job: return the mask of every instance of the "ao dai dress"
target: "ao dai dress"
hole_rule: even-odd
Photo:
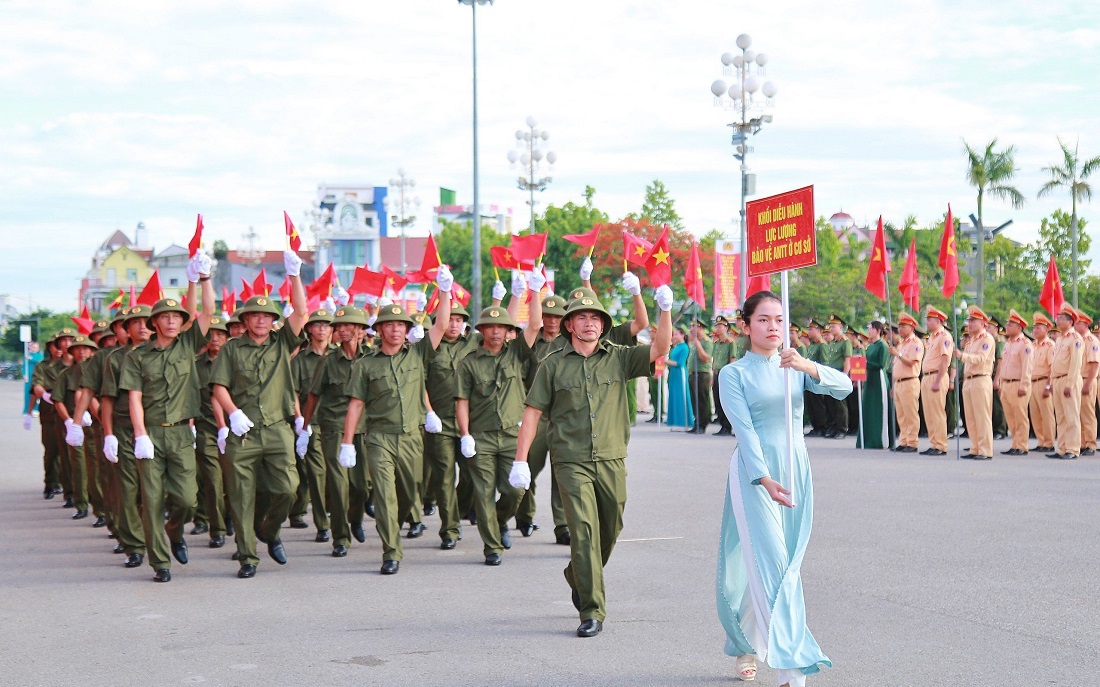
[[[779,367],[779,354],[768,357],[749,351],[742,359],[723,368],[719,374],[719,393],[739,443],[730,462],[721,534],[717,576],[717,602],[719,618],[727,634],[725,652],[732,656],[754,654],[779,671],[779,684],[804,685],[805,676],[819,671],[821,665],[831,665],[807,627],[800,569],[809,540],[813,513],[812,477],[802,431],[794,431],[794,476],[788,474],[784,370]],[[803,390],[842,399],[852,392],[852,381],[843,373],[818,364],[819,381],[799,371],[790,370],[794,429],[803,427]],[[792,491],[793,509],[773,502],[759,480],[768,476]]]

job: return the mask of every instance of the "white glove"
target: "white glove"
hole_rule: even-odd
[[[668,312],[673,308],[673,293],[671,289],[668,285],[662,285],[656,289],[654,295],[658,308],[662,311]]]
[[[579,270],[579,275],[584,282],[590,280],[593,270],[593,264],[590,258],[586,256]]]
[[[356,463],[356,452],[353,444],[342,444],[340,446],[338,461],[341,466],[347,468],[355,467]]]
[[[294,310],[293,305],[288,302],[282,307],[283,318],[289,318],[293,314]]]
[[[491,295],[493,300],[502,301],[507,294],[507,291],[503,283],[499,279],[493,284]]]
[[[633,273],[628,271],[623,274],[622,279],[622,284],[625,290],[626,290],[633,296],[641,295],[641,287],[639,278]]]
[[[468,434],[461,437],[460,442],[460,450],[463,456],[467,458],[470,458],[476,455],[476,446],[474,438]]]
[[[287,276],[300,276],[300,271],[303,261],[296,253],[288,249],[283,251],[284,265]]]
[[[426,416],[425,427],[426,432],[435,434],[442,431],[442,422],[439,416],[433,411],[429,411]]]
[[[200,277],[199,270],[199,266],[196,261],[198,256],[197,254],[196,257],[191,259],[188,263],[185,271],[187,279],[191,283],[198,283]]]
[[[295,450],[299,458],[304,458],[307,451],[311,435],[312,435],[312,429],[307,426],[306,431],[300,432],[295,443]]]
[[[75,447],[80,446],[84,443],[84,431],[80,426],[75,424],[71,418],[64,421],[66,432],[65,441],[67,445]]]
[[[81,425],[84,427],[90,427],[92,424],[92,417],[88,411],[84,411],[81,420]]]
[[[118,463],[118,441],[114,434],[109,434],[104,436],[104,443],[103,450],[105,457],[110,463]]]
[[[513,276],[511,289],[514,297],[519,298],[523,296],[527,289],[526,281],[521,273],[518,273]]]
[[[331,296],[321,301],[321,307],[328,310],[331,313],[335,312],[336,308],[336,304],[334,299]]]
[[[294,422],[295,430],[295,434],[300,436],[303,430],[304,426],[304,417],[300,416],[296,416]]]
[[[32,419],[33,419],[31,414],[25,414],[23,417],[23,428],[29,431],[32,426]]]
[[[388,297],[383,296],[378,300],[378,305],[382,307],[394,304],[393,303],[393,300]]]
[[[212,259],[204,253],[200,252],[188,262],[186,270],[187,277],[190,283],[195,283],[199,282],[201,276],[209,276],[212,270]]]
[[[454,281],[453,275],[447,265],[440,265],[437,271],[436,281],[439,291],[444,292],[450,292],[452,288]]]
[[[407,340],[414,344],[424,338],[425,332],[423,325],[419,324],[409,329],[407,336]]]
[[[366,294],[365,297],[366,303],[370,305],[377,305],[379,302],[379,298],[372,294]]]
[[[230,431],[228,427],[222,427],[218,429],[216,442],[220,453],[225,455],[226,449],[226,442]]]
[[[51,392],[45,391],[47,392],[44,392],[41,398],[44,401],[52,405],[53,404],[52,397],[50,393]]]
[[[240,408],[230,413],[229,420],[230,427],[236,436],[243,436],[255,425]]]
[[[529,464],[525,461],[514,461],[510,473],[508,480],[511,486],[518,489],[529,489],[531,484],[531,474]]]
[[[377,315],[376,314],[372,314],[368,319],[368,331],[375,323],[377,319]]]
[[[154,459],[154,446],[148,434],[135,437],[134,448],[134,455],[136,459]]]
[[[347,305],[350,301],[350,294],[345,289],[338,285],[334,288],[335,299],[335,303],[340,306]]]
[[[423,312],[427,305],[427,296],[425,292],[421,291],[416,291],[415,300],[415,309],[419,312]]]
[[[541,269],[541,268],[532,271],[528,279],[528,288],[537,296],[546,282],[546,278]]]

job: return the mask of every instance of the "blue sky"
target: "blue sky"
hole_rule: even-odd
[[[559,160],[540,205],[578,200],[586,183],[597,188],[596,203],[615,217],[639,208],[646,183],[658,177],[668,185],[690,230],[736,232],[738,172],[729,141],[729,115],[714,107],[708,85],[722,76],[719,58],[743,31],[770,57],[768,77],[779,86],[771,125],[755,139],[750,163],[762,195],[814,183],[818,215],[844,209],[862,223],[882,215],[899,222],[910,212],[926,223],[942,215],[949,201],[960,217],[974,210],[974,192],[966,185],[962,140],[981,145],[995,137],[1018,148],[1016,185],[1030,200],[1020,211],[993,200],[985,206],[988,223],[1015,219],[1008,235],[1024,242],[1034,237],[1041,218],[1069,202],[1063,195],[1037,200],[1043,166],[1058,161],[1057,135],[1079,143],[1083,155],[1099,155],[1100,8],[1087,2],[792,2],[776,3],[686,2],[501,0],[478,11],[482,200],[513,208],[520,226],[528,211],[505,156],[528,114],[548,129]],[[209,236],[237,246],[252,225],[272,249],[281,246],[283,209],[300,221],[320,182],[386,184],[400,166],[416,179],[424,202],[434,203],[438,186],[457,189],[461,203],[471,201],[470,9],[450,0],[309,3],[284,0],[96,3],[56,0],[49,2],[5,2],[0,34],[0,230],[17,258],[0,266],[0,291],[53,308],[74,308],[77,288],[96,246],[117,227],[129,233],[144,220],[157,247],[188,241],[196,212],[203,212]],[[1095,217],[1094,204],[1080,208],[1086,218]]]

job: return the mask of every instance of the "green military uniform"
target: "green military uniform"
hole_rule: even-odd
[[[999,393],[993,392],[992,423],[994,438],[1002,439],[1008,436],[1008,429],[1006,417],[1004,412]],[[1003,357],[1006,343],[1002,335],[998,334],[995,338],[995,363],[994,370],[992,374],[994,379],[996,379],[998,369]],[[991,318],[991,322],[995,322],[1000,328],[1000,323],[995,320],[995,318]]]
[[[94,450],[96,454],[97,482],[101,497],[106,520],[106,525],[111,533],[118,539],[120,527],[119,514],[121,507],[118,469],[116,464],[108,462],[103,454],[103,446],[104,434],[101,419],[93,415]],[[87,389],[89,394],[96,398],[101,396],[104,369],[109,355],[117,346],[106,348],[100,348],[84,363],[81,374],[81,387]],[[108,326],[102,339],[114,336]],[[125,549],[120,542],[118,551],[124,553]]]
[[[713,414],[710,395],[713,382],[710,370],[711,362],[702,362],[696,344],[689,344],[689,354],[686,365],[689,374],[688,381],[688,388],[695,414],[695,424],[694,433],[704,433],[712,420]],[[705,338],[707,329],[700,327],[700,338],[698,344],[713,362],[713,343]]]
[[[331,528],[326,503],[326,462],[322,447],[320,426],[313,417],[312,429],[305,456],[300,458],[297,464],[299,483],[296,499],[291,508],[290,515],[292,522],[305,519],[307,501],[312,504],[313,522],[319,534]],[[299,351],[292,361],[292,369],[300,411],[304,412],[306,402],[317,368],[325,355],[335,349],[336,345],[330,345],[326,351],[319,354],[314,349],[311,341],[307,335],[307,342]],[[323,308],[312,312],[304,329],[317,322],[330,323],[333,315]],[[320,535],[317,539],[326,540]]]
[[[717,419],[721,427],[719,435],[732,434],[732,426],[722,406],[718,388],[718,374],[722,368],[729,364],[735,357],[736,340],[732,339],[713,341],[711,352],[711,361],[710,365],[712,381],[712,393]],[[725,318],[720,317],[715,320],[716,325],[722,323],[729,325]]]
[[[231,431],[227,439],[225,459],[231,467],[230,502],[240,565],[258,564],[256,549],[257,534],[272,546],[280,542],[279,533],[296,496],[298,477],[294,447],[294,382],[290,362],[292,354],[304,340],[287,325],[271,332],[262,344],[255,341],[248,332],[227,342],[217,357],[211,375],[211,384],[226,388],[234,404],[254,425],[241,437]],[[238,311],[239,316],[254,312],[265,312],[280,317],[278,310],[266,296],[252,297]],[[257,511],[257,492],[262,492],[268,507],[263,511]]]
[[[804,391],[804,403],[811,425],[812,429],[808,436],[824,436],[829,429],[829,425],[824,396]],[[802,354],[806,359],[819,364],[824,364],[824,342],[820,340],[808,344]],[[811,319],[809,323],[809,328],[825,329],[816,319]]]
[[[518,338],[505,343],[501,351],[495,355],[482,345],[464,358],[458,367],[455,398],[468,401],[469,409],[468,430],[476,444],[476,454],[467,460],[473,484],[479,532],[482,538],[484,555],[499,554],[504,550],[501,533],[508,531],[508,521],[515,516],[524,490],[512,487],[508,481],[515,455],[519,427],[524,411],[524,368],[533,360],[533,352],[524,339]],[[491,307],[484,310],[477,326],[493,324],[512,325],[509,315],[501,307]],[[500,495],[496,501],[494,513],[494,496],[498,491]]]
[[[88,515],[89,505],[89,495],[88,474],[84,444],[74,446],[66,443],[65,457],[67,461],[71,488],[71,496],[76,513],[73,519],[80,519]],[[81,364],[75,362],[62,371],[55,380],[51,394],[55,403],[63,403],[75,426],[81,427],[81,417],[71,417],[76,405],[75,395],[81,386]],[[81,428],[85,436],[85,445],[91,438],[86,428]],[[64,435],[64,423],[59,423],[62,429]],[[83,336],[77,340],[84,340]]]
[[[825,415],[827,426],[825,433],[828,437],[846,436],[848,430],[849,420],[848,407],[845,400],[839,400],[826,395],[820,397],[824,403]],[[853,350],[851,342],[842,336],[830,342],[820,344],[820,363],[843,373],[846,360],[852,356]],[[834,316],[829,323],[838,322],[844,324],[842,320]]]
[[[212,393],[210,382],[216,357],[211,357],[208,351],[203,351],[196,357],[196,372],[198,377],[200,409],[194,423],[196,434],[196,459],[199,481],[199,499],[198,508],[202,510],[208,527],[212,548],[219,548],[228,530],[228,512],[227,487],[229,478],[228,467],[223,460],[217,441],[218,429],[214,415]],[[209,329],[228,333],[224,319],[212,316]]]
[[[50,402],[39,403],[39,414],[41,437],[43,448],[44,492],[50,496],[62,487],[61,476],[61,462],[62,452],[59,442],[58,425],[60,424],[56,411]],[[51,358],[37,364],[32,374],[32,387],[39,386],[51,394],[58,375],[65,369],[59,360]]]
[[[142,519],[150,566],[155,570],[171,569],[170,542],[177,546],[184,542],[184,527],[194,516],[197,505],[196,437],[191,432],[190,421],[199,416],[201,407],[196,355],[206,342],[206,337],[195,322],[164,347],[160,347],[155,336],[127,354],[120,371],[119,388],[140,393],[145,430],[154,447],[153,459],[137,459],[141,478]],[[182,314],[185,322],[189,315],[176,300],[166,299],[156,303],[150,316],[151,321],[162,313],[173,312]],[[166,505],[169,513],[168,522],[163,521]]]

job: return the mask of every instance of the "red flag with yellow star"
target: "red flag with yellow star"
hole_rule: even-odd
[[[942,292],[945,297],[951,297],[954,293],[959,282],[959,277],[957,261],[957,244],[954,229],[954,222],[950,206],[949,204],[945,223],[945,227],[940,250],[938,263],[944,273],[944,280]]]
[[[646,259],[653,245],[646,240],[635,236],[624,229],[623,233],[624,251],[624,259],[631,264],[644,267],[646,266]]]
[[[534,268],[534,262],[521,262],[516,259],[509,246],[494,246],[490,248],[492,264],[496,267],[501,269],[530,270]]]
[[[1057,267],[1054,257],[1052,252],[1049,262],[1045,280],[1041,292],[1039,299],[1039,303],[1051,313],[1052,317],[1056,317],[1065,302],[1064,294]]]
[[[886,280],[887,274],[891,269],[885,244],[883,219],[880,214],[877,232],[873,246],[865,282],[865,288],[882,300],[887,299]]]
[[[163,294],[160,282],[158,271],[154,271],[137,299],[136,305],[147,305],[151,307],[155,305],[157,301],[163,298]]]
[[[112,302],[108,304],[107,309],[112,310],[120,308],[125,298],[125,294],[124,290],[120,288],[118,295]]]
[[[301,238],[291,219],[286,211],[284,211],[284,217],[286,232],[288,239],[288,243],[291,250],[297,253],[301,246]]]
[[[408,282],[404,277],[384,264],[381,271],[386,276],[386,287],[395,293],[400,293],[404,288]]]
[[[386,283],[386,276],[380,272],[373,272],[369,268],[361,267],[356,267],[354,273],[352,284],[347,289],[348,293],[352,295],[361,294],[369,295],[380,298],[383,294]]]
[[[671,283],[671,256],[668,238],[668,227],[666,226],[662,231],[657,240],[653,245],[646,257],[645,266],[650,278],[651,284],[654,288]]]
[[[706,308],[706,296],[704,287],[698,243],[693,241],[686,272],[684,278],[684,284],[688,297],[703,308]]]

